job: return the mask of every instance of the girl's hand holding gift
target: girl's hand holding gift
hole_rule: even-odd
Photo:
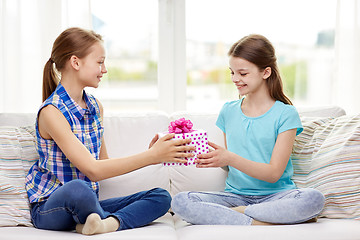
[[[168,162],[164,163],[165,166],[185,166],[194,165],[198,155],[202,153],[208,153],[208,140],[206,131],[199,129],[196,130],[192,129],[193,125],[191,121],[184,118],[180,118],[176,120],[171,122],[170,122],[167,133],[170,133],[174,140],[172,141],[178,141],[182,139],[188,141],[184,142],[181,142],[181,144],[185,144],[190,147],[191,155],[184,155],[187,153],[183,152],[184,160],[186,161]],[[159,136],[164,136],[165,133],[159,133]],[[156,137],[152,140],[156,142]],[[189,151],[187,148],[183,151]]]
[[[187,162],[186,158],[190,158],[194,156],[192,152],[196,150],[195,146],[188,145],[191,141],[191,139],[173,139],[175,135],[174,133],[170,134],[166,134],[164,137],[159,138],[158,134],[153,138],[149,146],[149,150],[153,153],[155,161],[154,164],[162,163],[167,162],[185,163]]]
[[[232,157],[233,153],[220,146],[215,144],[215,143],[208,141],[209,146],[213,148],[209,153],[201,154],[197,156],[197,160],[195,162],[197,167],[199,168],[220,167],[224,167],[230,165],[230,160]]]

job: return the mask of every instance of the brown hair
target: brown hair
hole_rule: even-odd
[[[256,65],[260,70],[264,70],[265,68],[270,67],[271,69],[271,75],[266,79],[266,83],[268,87],[270,96],[274,99],[282,102],[286,104],[292,105],[291,100],[285,95],[283,91],[283,87],[281,77],[278,69],[276,56],[274,47],[268,39],[261,35],[252,34],[242,38],[231,47],[228,53],[229,56],[237,57],[242,58]]]
[[[67,61],[74,55],[80,58],[86,57],[89,53],[90,47],[97,42],[102,42],[102,36],[92,31],[79,28],[69,28],[64,31],[58,36],[53,45],[51,56],[45,65],[43,73],[43,87],[42,96],[44,101],[49,97],[56,88],[60,80],[59,74],[63,70],[65,66]],[[54,66],[56,69],[55,71]]]

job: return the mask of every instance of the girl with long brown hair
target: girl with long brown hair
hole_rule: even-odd
[[[157,188],[141,192],[125,197],[115,198],[99,201],[98,195],[99,189],[98,181],[127,173],[145,166],[171,161],[176,162],[187,162],[182,158],[194,156],[187,152],[195,149],[185,145],[191,139],[177,140],[171,140],[174,135],[169,134],[159,139],[155,136],[147,151],[129,157],[109,159],[103,136],[103,109],[101,103],[94,97],[85,91],[85,87],[98,87],[102,77],[107,71],[105,64],[105,53],[101,36],[92,31],[85,30],[80,28],[69,28],[62,32],[54,42],[51,55],[44,68],[43,81],[43,102],[37,115],[36,128],[37,147],[40,158],[31,168],[26,178],[26,188],[31,206],[31,215],[34,226],[41,229],[60,230],[75,230],[80,233],[88,235],[138,227],[145,225],[166,213],[170,206],[171,197],[166,190]]]
[[[224,133],[226,149],[212,143],[208,143],[214,148],[212,152],[198,156],[197,164],[198,168],[219,167],[228,167],[229,171],[224,192],[185,192],[177,194],[172,200],[172,210],[186,221],[195,224],[217,224],[240,225],[273,224],[292,224],[314,220],[321,211],[324,205],[324,196],[316,189],[298,189],[292,180],[293,168],[291,161],[291,152],[296,135],[300,134],[303,130],[299,115],[289,99],[284,93],[273,46],[263,35],[249,35],[236,42],[229,50],[229,66],[233,82],[239,93],[240,99],[226,103],[219,114],[216,124]]]

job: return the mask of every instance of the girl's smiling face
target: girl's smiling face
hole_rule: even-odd
[[[82,81],[83,85],[87,87],[98,87],[99,82],[100,82],[103,75],[103,74],[107,73],[107,69],[106,69],[104,61],[105,61],[105,51],[103,45],[100,43],[96,43],[91,47],[90,52],[85,58],[81,59],[80,77],[80,81]]]
[[[231,79],[237,88],[240,95],[246,95],[250,93],[254,93],[263,88],[266,87],[266,83],[264,80],[268,78],[271,74],[268,74],[268,67],[264,70],[260,70],[256,65],[242,58],[230,56],[229,63],[229,68],[231,71]]]

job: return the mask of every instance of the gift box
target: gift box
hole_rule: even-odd
[[[185,166],[194,165],[197,158],[197,155],[209,152],[208,140],[207,131],[200,129],[194,130],[192,129],[193,125],[190,120],[187,120],[183,118],[174,121],[170,123],[169,127],[169,131],[165,133],[159,133],[159,138],[169,133],[175,133],[174,139],[191,139],[192,141],[187,145],[191,145],[196,147],[196,151],[193,151],[194,156],[190,158],[185,158],[187,161],[187,163],[177,163],[171,162],[163,163],[164,166]]]

